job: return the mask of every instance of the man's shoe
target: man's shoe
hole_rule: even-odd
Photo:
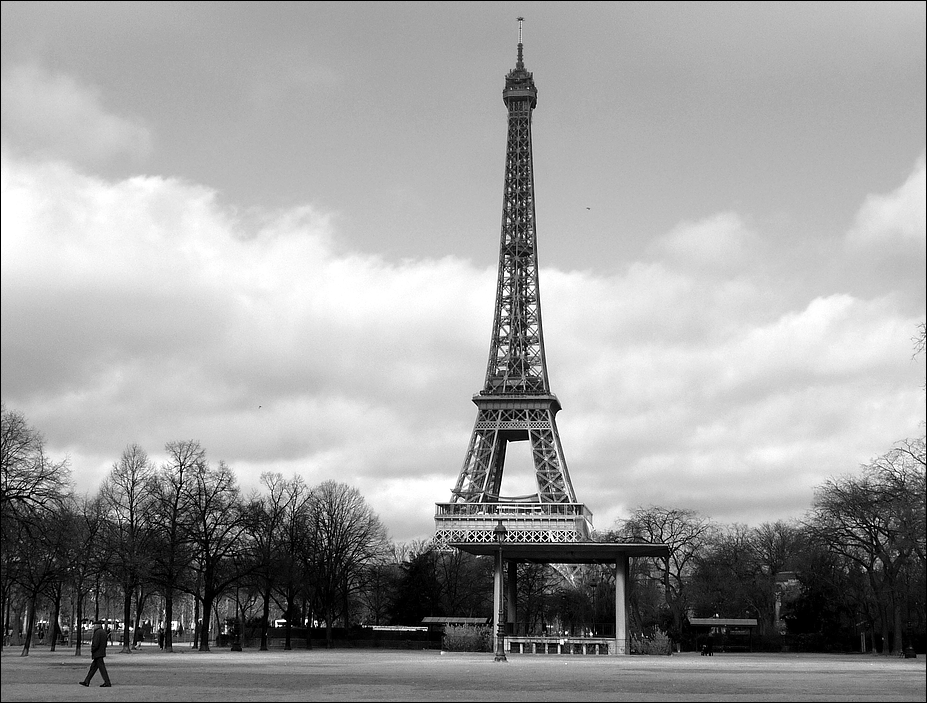
[[[111,687],[111,683],[107,682],[100,685],[100,687]]]
[[[79,684],[86,687],[89,687],[89,683],[84,681],[80,681]]]

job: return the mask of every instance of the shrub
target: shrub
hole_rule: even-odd
[[[492,652],[492,627],[488,625],[458,625],[448,624],[445,629],[442,648],[446,651]]]
[[[658,655],[670,655],[672,651],[672,645],[670,639],[662,632],[657,630],[652,637],[632,638],[631,643],[631,654]]]

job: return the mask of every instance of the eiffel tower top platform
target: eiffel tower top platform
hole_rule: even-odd
[[[435,545],[440,548],[452,543],[488,543],[496,541],[493,531],[501,519],[511,543],[569,543],[589,540],[592,529],[592,513],[576,499],[554,418],[562,406],[550,390],[543,337],[538,269],[531,120],[538,96],[532,73],[525,69],[520,25],[516,65],[506,76],[502,96],[508,115],[500,250],[494,319],[484,388],[471,399],[479,409],[465,459],[449,503],[436,503]],[[538,492],[526,496],[506,497],[500,495],[507,444],[516,441],[530,441]]]

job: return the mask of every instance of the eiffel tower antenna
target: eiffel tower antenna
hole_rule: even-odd
[[[493,528],[503,519],[510,542],[573,542],[588,539],[592,514],[576,500],[554,418],[561,407],[557,397],[550,391],[542,325],[538,268],[531,122],[538,95],[532,73],[524,69],[522,33],[523,18],[519,16],[519,38],[515,68],[507,73],[502,96],[508,112],[508,125],[499,260],[494,317],[484,389],[472,397],[478,411],[468,450],[449,503],[436,505],[436,543],[493,541]],[[527,496],[505,497],[500,495],[507,444],[516,441],[530,441],[538,491]]]

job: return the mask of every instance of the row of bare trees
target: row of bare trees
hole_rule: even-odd
[[[58,595],[54,577],[55,568],[75,546],[68,536],[70,525],[67,516],[69,470],[66,462],[55,462],[46,455],[44,437],[30,425],[20,413],[8,412],[2,405],[2,427],[0,431],[0,538],[2,542],[0,592],[5,634],[8,606],[15,589],[32,609],[27,631],[30,639],[33,631],[35,603],[46,591],[52,599]]]
[[[267,648],[268,618],[272,603],[285,612],[288,622],[310,619],[325,621],[330,636],[334,622],[344,616],[353,596],[364,585],[368,571],[391,554],[386,532],[379,519],[356,489],[330,480],[311,488],[298,475],[289,480],[274,472],[261,475],[262,489],[244,497],[230,467],[221,460],[213,466],[197,441],[170,442],[166,446],[167,461],[156,467],[141,446],[128,445],[94,496],[78,497],[70,488],[67,465],[46,460],[43,437],[19,413],[3,408],[2,607],[4,633],[10,630],[14,603],[24,603],[27,617],[23,654],[28,655],[40,599],[53,604],[52,628],[58,624],[63,597],[69,593],[75,605],[74,620],[82,622],[85,598],[103,584],[115,585],[122,600],[123,622],[137,630],[146,605],[154,594],[162,599],[165,623],[174,621],[174,599],[191,594],[196,605],[198,648],[209,650],[210,618],[217,600],[236,587],[259,593],[263,613],[262,648]],[[132,652],[129,626],[122,629],[122,652]],[[165,629],[164,650],[172,651],[172,629]]]
[[[2,613],[4,630],[26,610],[24,655],[28,653],[39,602],[52,605],[52,627],[70,600],[72,620],[80,624],[88,595],[117,592],[124,622],[138,630],[144,609],[157,597],[165,623],[173,622],[176,599],[194,600],[197,646],[206,651],[217,602],[235,593],[239,620],[257,624],[262,650],[267,648],[271,612],[284,614],[288,649],[292,623],[323,621],[329,643],[336,623],[419,624],[424,616],[482,616],[491,611],[491,563],[463,553],[435,551],[428,542],[392,545],[378,517],[354,488],[330,480],[312,488],[298,476],[288,479],[277,473],[263,474],[259,491],[243,497],[231,468],[221,461],[213,466],[197,441],[168,442],[165,462],[155,467],[141,446],[128,445],[94,496],[77,497],[71,489],[67,464],[47,459],[42,436],[20,414],[2,409]],[[690,640],[689,616],[756,617],[761,635],[814,634],[820,647],[865,629],[884,652],[897,651],[925,628],[925,440],[903,441],[853,474],[832,478],[818,488],[812,507],[803,520],[749,526],[719,524],[689,509],[645,506],[596,538],[607,541],[664,543],[671,547],[668,560],[634,560],[630,590],[632,630],[640,635],[660,630],[681,644]],[[556,569],[519,564],[519,621],[534,632],[614,621],[613,571],[592,565],[567,577]],[[122,651],[132,651],[128,626],[122,631]],[[171,627],[165,629],[165,650],[173,650]]]
[[[814,634],[817,647],[838,646],[863,632],[882,643],[882,653],[898,652],[915,637],[923,639],[927,622],[925,615],[925,544],[927,540],[925,525],[925,441],[905,440],[853,473],[829,479],[816,489],[812,507],[801,521],[765,523],[757,527],[718,524],[691,510],[653,506],[639,509],[602,538],[612,541],[665,543],[671,548],[668,560],[638,560],[631,598],[634,602],[632,613],[641,629],[657,624],[678,643],[691,638],[687,629],[688,616],[757,618],[760,634]]]
[[[925,507],[927,500],[925,485],[925,440],[903,442],[865,466],[859,475],[831,479],[817,491],[809,525],[812,535],[829,550],[840,569],[857,577],[856,599],[860,615],[869,622],[879,623],[883,641],[888,643],[891,634],[890,650],[901,652],[905,623],[915,618],[922,631],[924,626],[925,584]]]

